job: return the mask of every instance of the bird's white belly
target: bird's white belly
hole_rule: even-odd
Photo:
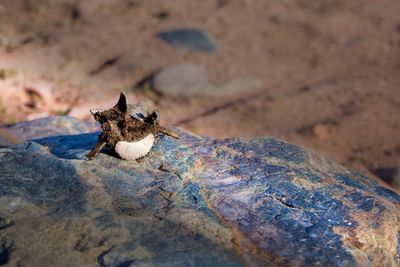
[[[155,139],[154,134],[150,134],[143,139],[139,141],[133,142],[120,141],[116,144],[115,149],[116,153],[123,159],[128,160],[135,160],[148,154],[150,151],[154,143]]]

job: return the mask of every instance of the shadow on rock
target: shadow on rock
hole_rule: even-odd
[[[79,213],[83,211],[85,206],[85,195],[88,188],[79,178],[73,166],[67,162],[63,161],[46,151],[45,147],[33,142],[29,142],[14,147],[13,151],[2,154],[0,158],[0,163],[2,167],[0,173],[0,196],[5,196],[24,199],[28,202],[49,209],[49,213]]]
[[[42,145],[48,147],[51,153],[59,158],[68,159],[84,159],[84,158],[88,151],[92,149],[95,145],[97,141],[99,133],[95,132],[96,133],[89,133],[73,135],[63,135],[47,137],[39,139],[34,139],[32,141]]]

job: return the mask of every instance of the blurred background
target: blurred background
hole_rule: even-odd
[[[104,0],[0,0],[0,124],[5,125],[52,115],[69,115],[84,120],[91,120],[89,108],[110,108],[116,101],[120,92],[125,90],[131,103],[147,97],[161,112],[162,124],[183,127],[197,134],[221,138],[234,137],[274,136],[312,149],[351,168],[361,171],[372,177],[378,177],[395,186],[400,186],[400,4],[397,0],[279,0],[205,0],[201,1],[125,0],[112,1]]]

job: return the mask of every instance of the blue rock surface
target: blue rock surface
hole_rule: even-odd
[[[17,143],[26,140],[30,139],[55,135],[77,134],[87,132],[92,132],[100,129],[98,125],[94,123],[87,122],[83,122],[76,120],[63,116],[53,116],[19,123],[14,125],[6,126],[0,126],[0,146],[9,143]]]
[[[306,149],[272,138],[236,139],[219,140],[200,137],[179,129],[181,140],[160,136],[149,155],[139,162],[122,161],[106,148],[94,161],[86,161],[84,156],[95,144],[98,133],[56,135],[32,140],[17,145],[0,148],[0,234],[0,253],[6,253],[2,260],[11,265],[34,266],[52,265],[63,266],[300,266],[373,266],[377,265],[396,266],[400,265],[400,196],[377,182],[329,161]],[[75,124],[73,119],[65,118],[70,126]]]

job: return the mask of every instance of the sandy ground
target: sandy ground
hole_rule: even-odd
[[[396,0],[339,0],[335,1],[293,0],[276,1],[268,0],[208,0],[200,1],[124,0],[118,1],[96,0],[87,1],[65,0],[2,0],[0,4],[0,89],[1,95],[0,118],[3,124],[53,114],[68,114],[85,118],[90,107],[107,107],[113,104],[120,91],[127,91],[132,102],[145,96],[152,98],[161,111],[163,123],[184,127],[198,134],[219,137],[243,136],[248,137],[270,135],[311,148],[345,165],[371,174],[371,169],[400,166],[400,26],[400,2]],[[136,85],[162,67],[180,63],[190,63],[206,65],[211,83],[222,84],[238,77],[250,76],[259,79],[263,85],[259,91],[250,93],[246,91],[228,97],[184,97],[160,96],[149,90],[139,90]],[[163,30],[193,27],[201,28],[212,36],[217,46],[216,53],[207,53],[169,46],[156,37],[156,33]]]

